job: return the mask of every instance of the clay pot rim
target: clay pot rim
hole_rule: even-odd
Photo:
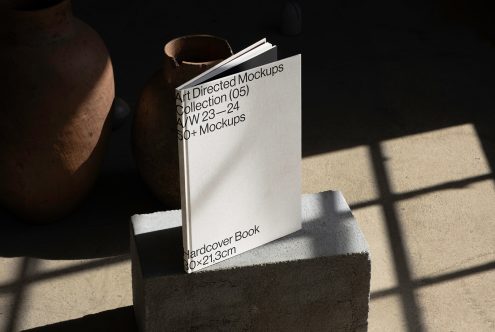
[[[27,15],[25,16],[36,14],[36,15],[41,14],[52,11],[57,8],[62,8],[70,5],[71,0],[47,0],[45,6],[38,7],[31,9],[27,8],[27,9],[22,8],[18,5],[12,4],[6,6],[6,10],[12,14],[19,15]]]
[[[203,39],[207,40],[214,41],[218,43],[219,49],[224,48],[223,52],[227,50],[230,54],[233,54],[230,45],[226,39],[217,36],[206,34],[196,34],[190,35],[182,36],[175,38],[167,42],[163,48],[165,56],[173,60],[178,67],[180,64],[193,65],[211,65],[225,59],[225,56],[220,55],[217,57],[203,61],[192,61],[188,60],[178,59],[177,55],[174,49],[177,43],[189,39]]]

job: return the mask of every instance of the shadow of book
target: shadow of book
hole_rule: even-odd
[[[71,331],[75,332],[84,331],[112,331],[131,332],[138,331],[134,316],[133,306],[127,306],[81,317],[81,318],[70,320],[26,330],[23,331],[40,332]]]

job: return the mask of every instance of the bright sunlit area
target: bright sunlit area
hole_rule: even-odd
[[[384,141],[374,145],[358,147],[306,157],[303,161],[304,192],[317,192],[329,187],[338,188],[344,193],[368,241],[372,257],[370,320],[369,331],[417,329],[462,331],[474,326],[480,331],[495,328],[493,311],[489,309],[495,306],[491,290],[495,280],[492,270],[495,266],[495,252],[493,245],[495,238],[495,190],[492,172],[484,153],[475,127],[470,123]],[[452,317],[463,317],[462,323]]]

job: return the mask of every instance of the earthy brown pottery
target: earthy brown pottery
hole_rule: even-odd
[[[68,213],[88,192],[96,178],[109,128],[107,116],[114,98],[114,82],[112,66],[107,50],[98,34],[86,24],[72,16],[71,1],[40,0],[36,1],[11,1],[3,4],[0,19],[0,64],[2,75],[0,82],[0,202],[22,218],[33,221],[51,221]]]
[[[134,121],[133,136],[133,144],[135,159],[141,174],[147,184],[160,200],[169,208],[180,208],[180,198],[177,133],[175,106],[175,88],[231,55],[232,51],[227,41],[213,36],[201,35],[194,35],[174,39],[166,44],[164,50],[165,56],[163,68],[155,73],[145,87],[141,95]]]

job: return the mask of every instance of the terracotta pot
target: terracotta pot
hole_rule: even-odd
[[[114,96],[114,82],[112,66],[107,50],[98,34],[83,22],[73,17],[70,1],[40,0],[36,1],[10,1],[0,13],[0,41],[1,45],[0,64],[2,75],[0,82],[0,202],[22,218],[34,221],[50,221],[61,217],[73,209],[89,191],[96,177],[102,159],[104,146],[110,129],[107,118]]]
[[[165,58],[163,68],[156,72],[145,86],[140,98],[137,111],[134,118],[133,135],[133,146],[136,163],[144,180],[159,199],[164,203],[167,208],[180,209],[180,196],[177,135],[175,101],[175,88],[231,55],[232,51],[227,41],[214,36],[200,35],[177,38],[167,43],[164,48]]]

